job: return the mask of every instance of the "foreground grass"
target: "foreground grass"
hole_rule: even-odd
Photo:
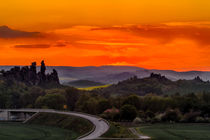
[[[139,132],[149,136],[152,137],[153,140],[209,140],[210,138],[210,124],[155,124],[151,125],[142,125],[141,127],[137,128],[139,131]]]
[[[48,126],[56,127],[68,130],[72,131],[75,139],[77,137],[83,135],[91,131],[93,127],[93,124],[87,120],[79,117],[71,116],[63,114],[49,113],[40,113],[40,114],[29,121],[28,124],[35,124],[39,125]]]
[[[110,129],[101,137],[108,138],[136,138],[136,136],[130,132],[130,130],[126,127],[120,126],[118,123],[110,122]]]
[[[62,129],[53,127],[42,126],[38,125],[27,125],[20,123],[0,123],[0,140],[59,140],[57,139],[64,140],[71,140],[76,138],[77,136],[78,135],[69,130]]]

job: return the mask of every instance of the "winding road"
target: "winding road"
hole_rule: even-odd
[[[6,109],[4,110],[0,109],[0,111],[4,111],[19,112],[32,112],[37,113],[42,112],[51,113],[64,114],[74,116],[80,117],[88,120],[94,124],[95,128],[94,130],[83,137],[78,138],[78,140],[92,140],[98,138],[106,132],[108,131],[109,127],[109,126],[108,122],[99,117],[87,114],[75,112],[59,111],[47,109]]]

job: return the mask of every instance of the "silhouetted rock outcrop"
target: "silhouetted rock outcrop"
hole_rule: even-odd
[[[5,71],[3,70],[0,72],[2,77],[6,79],[19,81],[22,82],[23,82],[28,85],[42,85],[48,83],[53,83],[60,84],[57,71],[54,68],[52,73],[48,74],[45,73],[46,69],[46,67],[44,61],[41,62],[40,72],[37,73],[36,64],[36,62],[32,62],[30,69],[28,66],[20,67],[16,67],[12,68],[8,71]]]
[[[194,81],[201,82],[203,82],[203,80],[198,76],[194,78]]]

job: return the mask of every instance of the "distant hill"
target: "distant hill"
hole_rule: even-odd
[[[61,83],[65,83],[77,80],[87,80],[109,84],[117,83],[120,81],[122,81],[134,76],[135,74],[138,78],[142,78],[149,77],[151,73],[155,73],[160,74],[165,76],[169,79],[175,81],[181,79],[191,80],[198,76],[203,80],[205,81],[210,80],[210,72],[206,71],[194,71],[178,72],[171,70],[157,70],[153,69],[151,70],[138,67],[128,66],[103,66],[97,67],[93,66],[85,67],[80,67],[60,66],[47,66],[46,74],[47,73],[48,73],[55,69],[57,70],[59,78]],[[0,66],[0,69],[4,69],[7,70],[14,66]],[[41,67],[37,67],[38,70]]]
[[[210,82],[207,82],[203,81],[198,77],[192,80],[184,80],[172,81],[168,79],[164,76],[162,76],[159,74],[155,74],[151,73],[150,77],[140,79],[136,77],[133,77],[129,79],[110,86],[106,88],[95,90],[95,92],[101,93],[107,95],[114,95],[112,96],[119,95],[132,94],[145,95],[151,93],[162,95],[164,94],[169,95],[177,93],[182,94],[186,94],[194,92],[195,93],[210,92]]]
[[[92,87],[105,85],[105,84],[98,82],[96,82],[88,80],[78,80],[76,81],[69,82],[64,84],[67,85],[74,87],[79,88],[81,88]]]

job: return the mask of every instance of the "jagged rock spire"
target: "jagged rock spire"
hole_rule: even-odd
[[[54,69],[53,68],[53,72],[49,74],[45,74],[46,68],[44,61],[42,61],[41,64],[40,72],[37,73],[36,66],[36,62],[32,62],[30,67],[26,66],[21,68],[19,67],[15,67],[8,71],[0,71],[1,74],[0,75],[1,76],[7,79],[18,81],[22,82],[28,85],[44,85],[50,83],[54,83],[59,84],[59,80],[57,71]]]
[[[40,72],[43,74],[45,74],[46,68],[44,61],[43,59],[41,62],[41,68]]]

